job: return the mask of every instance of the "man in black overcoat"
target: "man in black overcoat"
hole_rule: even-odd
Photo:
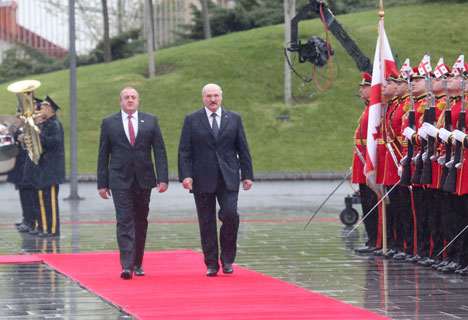
[[[160,193],[165,192],[168,187],[168,167],[165,146],[157,117],[151,114],[139,111],[139,94],[135,89],[127,87],[122,90],[119,101],[121,107],[120,111],[103,119],[101,127],[98,161],[97,184],[99,195],[105,200],[112,194],[116,212],[117,228],[117,240],[120,252],[120,261],[122,268],[121,279],[131,279],[133,275],[140,276],[145,275],[142,265],[148,225],[149,204],[152,188],[156,187]],[[152,153],[154,157],[155,163],[153,165]]]
[[[184,187],[193,193],[197,210],[204,260],[207,267],[207,276],[216,276],[219,269],[216,205],[216,199],[220,205],[219,218],[222,222],[220,233],[220,244],[221,252],[220,257],[223,273],[233,273],[232,265],[236,255],[237,236],[239,225],[239,216],[237,209],[239,186],[242,179],[244,190],[249,190],[253,182],[253,170],[251,157],[240,114],[221,108],[222,90],[217,84],[206,84],[202,90],[203,108],[186,115],[181,134],[178,155],[178,176]]]

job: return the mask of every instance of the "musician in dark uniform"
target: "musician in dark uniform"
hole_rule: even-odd
[[[32,211],[30,207],[32,203],[32,200],[29,193],[25,190],[26,188],[22,185],[23,179],[23,174],[25,163],[25,159],[27,156],[27,151],[23,149],[17,138],[22,132],[16,129],[14,133],[14,137],[19,151],[13,168],[7,175],[7,181],[14,184],[17,191],[18,189],[22,213],[22,222],[16,226],[19,232],[28,232],[35,228],[34,227],[35,220],[32,214]]]
[[[27,180],[29,185],[37,191],[38,203],[35,207],[35,211],[39,214],[38,220],[40,237],[58,236],[60,232],[59,210],[58,201],[59,185],[65,182],[65,160],[64,133],[62,125],[55,113],[60,107],[47,95],[41,103],[41,109],[40,114],[42,121],[38,126],[40,133],[39,135],[43,153],[41,155],[38,165],[26,162],[25,169],[25,180]]]

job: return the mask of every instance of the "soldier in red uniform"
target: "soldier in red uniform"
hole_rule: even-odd
[[[441,198],[444,197],[443,192],[439,189],[442,170],[441,166],[437,161],[438,158],[445,155],[441,155],[442,149],[440,143],[435,142],[432,146],[428,146],[428,154],[430,147],[434,148],[434,154],[431,160],[424,163],[424,170],[426,170],[426,166],[430,165],[430,171],[431,183],[426,183],[426,189],[425,196],[427,205],[428,225],[432,244],[430,252],[430,256],[418,262],[419,265],[426,266],[430,266],[437,262],[440,263],[442,259],[442,255],[437,255],[444,248],[444,241],[442,223],[442,213]],[[446,106],[446,100],[443,85],[443,81],[449,77],[450,73],[450,68],[443,64],[443,70],[446,70],[445,75],[439,72],[432,81],[432,85],[434,98],[434,112],[435,120],[440,119],[444,113]],[[428,124],[433,125],[426,120],[419,129],[418,134],[422,136],[429,143],[431,140],[425,129]],[[441,69],[440,64],[436,68]]]
[[[366,107],[358,121],[358,126],[356,130],[354,142],[355,148],[352,169],[352,183],[359,184],[359,189],[363,215],[367,214],[375,205],[377,202],[377,195],[366,185],[365,166],[367,131],[370,93],[372,80],[371,75],[364,73],[362,82],[360,84],[360,96],[365,101]],[[368,239],[365,245],[355,249],[355,253],[369,253],[377,250],[378,226],[378,209],[374,209],[367,217],[364,221],[364,224]]]
[[[404,243],[404,247],[403,251],[396,253],[392,258],[398,260],[403,260],[415,254],[414,245],[414,220],[412,206],[412,199],[411,190],[408,186],[402,185],[398,181],[399,185],[395,187],[394,195],[390,195],[391,201],[396,202],[398,207],[397,211],[399,216],[400,217],[396,219],[402,223],[397,225],[398,229],[402,230]],[[402,132],[403,118],[405,118],[410,108],[410,97],[407,82],[401,70],[400,74],[397,94],[399,98],[399,103],[391,118],[391,124],[394,135],[400,145],[400,154],[397,153],[400,158],[400,166],[398,169],[398,176],[401,177],[402,166],[401,165],[401,159],[406,155],[407,149],[407,143],[402,137]]]
[[[439,182],[439,187],[444,188],[440,198],[442,211],[441,224],[443,229],[444,243],[450,243],[467,223],[466,211],[466,207],[464,198],[456,194],[456,188],[450,191],[449,179],[445,179],[443,173]],[[441,262],[431,266],[438,271],[449,273],[464,269],[460,261],[460,249],[463,245],[463,238],[458,238],[445,251],[446,258]],[[461,91],[461,76],[454,76],[448,78],[448,92],[450,96],[451,104],[451,122],[452,128],[456,128],[462,104]],[[445,114],[441,114],[444,120],[440,119],[438,120],[439,131],[426,124],[424,130],[432,136],[436,136],[439,142],[454,147],[452,136],[452,132],[442,127],[442,122],[445,122]],[[447,169],[454,166],[448,162],[440,161]]]
[[[416,263],[424,257],[429,257],[430,241],[430,236],[427,225],[427,210],[424,195],[424,190],[419,181],[414,181],[415,166],[412,162],[412,167],[413,177],[411,183],[413,198],[413,209],[416,228],[415,246],[417,251],[417,253],[405,260]],[[414,150],[415,157],[415,161],[417,161],[417,157],[422,157],[421,145],[421,141],[416,133],[417,128],[423,123],[423,115],[426,108],[426,95],[425,76],[419,73],[418,67],[415,67],[411,76],[411,82],[413,89],[415,116],[415,129],[408,126],[408,117],[403,117],[403,134],[411,144]]]
[[[398,140],[395,140],[393,130],[390,121],[392,115],[398,105],[397,88],[398,75],[394,74],[390,74],[383,85],[382,90],[387,105],[381,122],[380,135],[378,145],[378,163],[376,182],[385,186],[385,191],[388,192],[398,180],[398,171],[399,161],[395,153],[402,152],[394,149],[399,149],[398,144]],[[388,194],[390,200],[386,207],[386,235],[388,251],[383,255],[390,257],[403,249],[403,237],[400,229],[396,227],[396,218],[395,213],[398,209],[398,203],[393,196],[394,190]],[[396,182],[392,183],[395,176],[397,177]]]

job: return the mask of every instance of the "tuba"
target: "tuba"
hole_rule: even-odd
[[[7,90],[16,94],[19,102],[19,111],[18,115],[23,124],[23,145],[26,150],[31,161],[37,165],[39,162],[40,157],[42,153],[42,148],[39,135],[39,129],[34,122],[36,105],[33,99],[34,90],[40,86],[40,82],[35,80],[25,80],[13,83],[8,86]]]

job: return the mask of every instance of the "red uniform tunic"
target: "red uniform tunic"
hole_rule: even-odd
[[[440,179],[442,170],[442,166],[436,161],[432,162],[432,184],[427,185],[428,188],[438,189],[440,184]],[[442,118],[442,122],[444,118],[444,113],[446,106],[445,95],[441,95],[436,97],[435,105],[436,109],[435,110],[436,112],[435,119],[439,119]],[[445,148],[440,143],[436,141],[435,150],[435,154],[438,157],[442,156],[442,148],[445,154]],[[439,126],[439,121],[437,121],[437,126]],[[444,122],[441,123],[443,127]]]
[[[423,116],[426,106],[426,94],[424,94],[419,96],[414,99],[415,116],[416,132],[422,123]],[[415,158],[420,150],[420,142],[418,138],[412,140],[413,148],[414,151],[413,154]],[[401,133],[403,134],[404,129],[408,126],[408,112],[402,118],[402,122]],[[413,161],[411,165],[412,169],[412,175],[414,172],[414,165]],[[406,137],[402,135],[402,139],[406,139]]]
[[[384,180],[386,173],[386,154],[388,151],[386,145],[387,137],[388,133],[389,121],[388,121],[391,113],[395,107],[397,102],[397,98],[394,98],[389,101],[387,105],[385,114],[381,117],[381,121],[379,133],[379,137],[377,149],[377,161],[376,184],[384,184]]]
[[[461,195],[468,194],[468,180],[467,182],[468,176],[468,149],[465,142],[462,150],[463,154],[462,155],[462,165],[460,169],[457,169],[457,183],[456,194]],[[458,121],[458,117],[460,113],[461,109],[462,101],[456,102],[459,106],[459,110],[457,114],[457,119],[455,124],[453,121],[453,129],[457,128]],[[465,117],[465,132],[468,124],[468,117]],[[465,94],[465,101],[468,101],[468,96]],[[452,108],[452,120],[454,120],[453,113],[454,113]]]
[[[393,185],[397,183],[399,179],[398,170],[398,166],[400,166],[400,161],[402,157],[402,142],[401,135],[402,117],[409,109],[409,97],[406,96],[401,99],[395,101],[392,105],[388,113],[387,120],[387,141],[391,146],[398,164],[396,164],[389,149],[386,150],[385,163],[385,168],[384,185]]]
[[[361,153],[365,161],[366,149],[366,141],[367,135],[368,117],[369,111],[368,100],[366,103],[366,108],[358,121],[358,126],[356,130],[355,135],[354,144]],[[352,183],[366,183],[366,177],[364,173],[364,165],[358,156],[356,150],[354,150],[354,154],[352,166]]]

